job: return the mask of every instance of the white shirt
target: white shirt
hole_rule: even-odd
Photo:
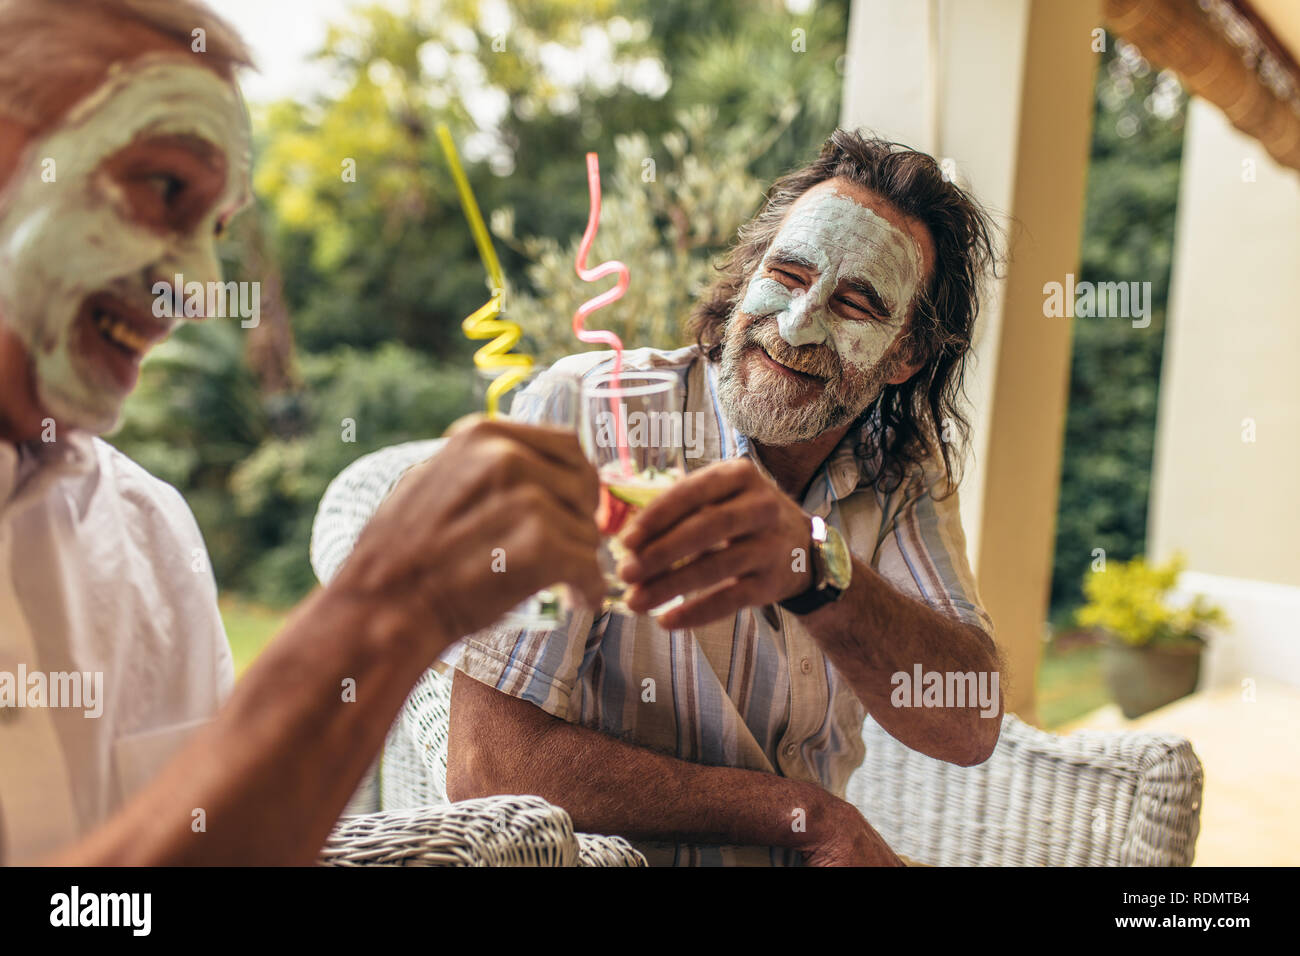
[[[233,664],[216,601],[216,587],[200,531],[182,495],[106,443],[81,433],[50,443],[0,444],[0,702],[7,673],[10,692],[24,692],[16,678],[25,671],[29,706],[0,706],[0,863],[28,862],[91,831],[155,774],[196,727],[214,714],[233,686]],[[92,695],[96,672],[102,675],[98,717],[86,715],[86,707],[52,706],[72,699],[65,682],[63,697],[54,700],[54,673],[90,675],[71,679]],[[47,680],[44,707],[30,687]]]

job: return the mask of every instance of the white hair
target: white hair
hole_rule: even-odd
[[[236,31],[200,0],[0,0],[0,119],[12,120],[36,132],[56,123],[69,106],[65,90],[71,86],[92,89],[114,62],[131,59],[136,52],[117,35],[114,25],[140,24],[176,41],[184,50],[193,50],[197,30],[202,30],[203,50],[193,55],[232,80],[237,66],[253,66],[252,55]]]

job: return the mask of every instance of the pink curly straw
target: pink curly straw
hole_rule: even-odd
[[[616,273],[620,276],[615,286],[581,304],[574,314],[573,329],[580,341],[590,344],[603,344],[613,349],[615,353],[611,382],[610,406],[614,417],[620,459],[625,475],[630,476],[633,472],[627,445],[625,430],[616,396],[618,392],[623,360],[623,344],[617,334],[607,330],[589,330],[585,328],[586,319],[594,312],[617,301],[626,293],[630,280],[629,268],[622,261],[610,260],[588,269],[585,264],[598,229],[601,207],[601,190],[598,155],[590,151],[586,156],[590,197],[590,211],[587,226],[580,244],[575,264],[577,275],[585,282],[594,282]]]

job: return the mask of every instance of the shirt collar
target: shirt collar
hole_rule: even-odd
[[[40,493],[61,476],[83,473],[92,469],[95,461],[93,437],[86,433],[74,431],[55,441],[47,442],[37,440],[15,444],[0,440],[0,512]]]
[[[832,497],[836,500],[844,498],[856,491],[867,476],[864,464],[858,452],[863,426],[857,426],[850,429],[828,457],[823,467],[828,481]]]

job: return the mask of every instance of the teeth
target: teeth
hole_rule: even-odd
[[[101,332],[118,344],[138,353],[142,353],[149,348],[149,340],[135,333],[123,323],[114,319],[106,313],[100,312],[95,315],[96,324]]]
[[[764,352],[776,363],[790,370],[816,378],[820,378],[817,374],[782,361],[774,356],[764,348]]]

